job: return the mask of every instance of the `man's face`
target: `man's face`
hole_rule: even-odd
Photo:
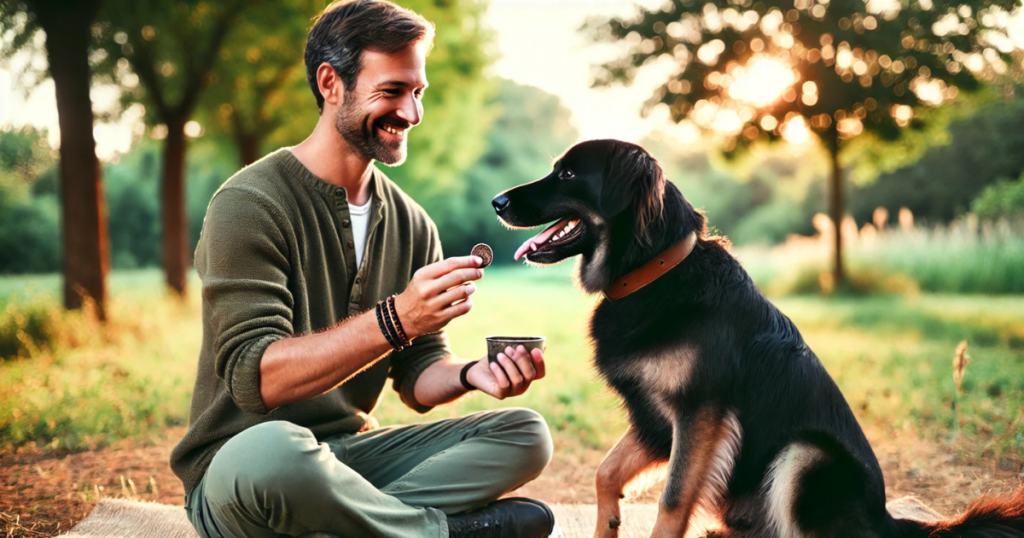
[[[335,115],[335,127],[350,146],[367,158],[389,165],[400,165],[407,157],[407,137],[409,129],[421,122],[423,111],[421,99],[427,84],[425,69],[425,56],[421,47],[412,46],[391,54],[365,49],[362,54],[362,68],[353,90],[346,89],[343,100]]]

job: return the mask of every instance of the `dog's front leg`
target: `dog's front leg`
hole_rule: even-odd
[[[652,470],[664,461],[654,457],[641,445],[632,427],[630,427],[609,452],[600,465],[597,474],[597,527],[594,534],[594,538],[614,538],[618,536],[618,529],[621,523],[620,502],[628,485],[646,471]]]
[[[693,412],[681,413],[674,424],[672,449],[668,469],[668,477],[654,528],[652,532],[652,538],[681,538],[685,535],[695,508],[700,500],[715,453],[724,431],[723,414],[713,407],[702,407]]]

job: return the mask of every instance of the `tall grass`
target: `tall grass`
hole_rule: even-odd
[[[951,293],[1024,294],[1024,222],[1004,220],[983,223],[969,215],[947,226],[922,227],[909,224],[879,230],[869,223],[859,230],[850,219],[843,225],[844,252],[850,277],[849,290],[866,293],[877,292],[910,293],[917,291]],[[813,238],[795,236],[783,244],[771,248],[755,247],[736,248],[735,253],[761,288],[774,295],[800,294],[829,291],[830,285],[832,231],[829,225],[819,225],[821,233]]]
[[[9,295],[0,298],[3,310],[0,321],[17,328],[15,340],[22,348],[0,361],[0,447],[35,442],[62,448],[76,449],[100,446],[114,439],[152,433],[187,421],[188,400],[195,374],[194,365],[200,328],[193,328],[199,316],[197,294],[193,293],[184,301],[164,295],[158,270],[117,274],[111,279],[113,292],[108,305],[108,322],[102,325],[88,311],[63,312],[55,296],[58,279],[28,277],[24,281],[39,285],[30,290],[16,284],[21,277],[7,277],[0,280]],[[34,334],[44,334],[35,342],[27,342]],[[42,326],[43,332],[32,328]]]

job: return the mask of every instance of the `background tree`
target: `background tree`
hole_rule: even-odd
[[[268,140],[283,145],[292,145],[300,141],[311,132],[317,121],[316,112],[311,113],[309,104],[314,101],[305,76],[304,49],[312,19],[323,7],[323,2],[314,0],[283,0],[273,2],[260,9],[245,11],[226,41],[217,64],[210,77],[211,85],[204,99],[204,117],[210,118],[237,148],[240,165],[249,165],[266,153]]]
[[[861,222],[870,221],[875,207],[886,207],[893,218],[901,207],[908,207],[918,219],[924,219],[931,223],[945,223],[972,209],[972,202],[985,188],[1001,179],[1019,177],[1024,170],[1024,96],[1024,87],[1018,86],[1015,99],[1005,102],[1001,99],[982,104],[970,117],[955,120],[949,127],[949,144],[930,148],[916,163],[879,175],[876,181],[854,188],[849,212]]]
[[[673,72],[648,101],[645,112],[660,104],[667,106],[674,121],[688,120],[723,137],[726,152],[754,143],[785,138],[799,143],[815,133],[830,157],[829,207],[835,231],[844,216],[842,152],[845,140],[865,134],[884,142],[899,139],[906,127],[921,129],[928,122],[929,108],[953,101],[961,90],[977,90],[981,79],[1003,75],[1020,68],[1005,27],[1018,0],[963,2],[936,0],[893,1],[873,0],[714,0],[707,2],[672,0],[661,9],[640,9],[636,16],[595,21],[588,25],[595,40],[624,43],[625,54],[598,67],[595,85],[632,81],[644,64],[660,62]],[[843,282],[842,234],[834,232],[833,281]]]
[[[209,76],[230,30],[243,10],[263,9],[259,4],[234,0],[212,2],[197,0],[124,0],[109,2],[103,14],[104,23],[98,28],[106,56],[102,68],[121,84],[126,98],[146,104],[146,121],[158,127],[164,138],[160,195],[163,238],[162,258],[168,286],[177,294],[184,294],[189,259],[184,198],[184,175],[187,146],[186,128],[209,81]],[[191,129],[198,131],[200,126],[193,123]]]
[[[81,308],[86,296],[95,302],[100,319],[105,319],[106,281],[109,259],[101,170],[96,156],[93,132],[93,113],[89,90],[91,81],[89,51],[92,38],[91,28],[101,4],[100,0],[0,0],[0,30],[14,32],[14,38],[6,46],[3,55],[8,56],[30,42],[38,29],[46,33],[46,51],[50,75],[54,79],[60,134],[60,173],[61,177],[64,287],[64,304],[67,309]]]

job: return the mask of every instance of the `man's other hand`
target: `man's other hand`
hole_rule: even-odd
[[[482,391],[500,400],[510,397],[518,396],[526,392],[532,382],[545,376],[545,367],[543,353],[539,348],[528,352],[524,346],[520,345],[514,349],[510,347],[506,348],[505,352],[497,355],[497,362],[490,363],[486,357],[482,359],[469,369],[466,375],[468,382]]]
[[[396,298],[396,308],[403,327],[409,339],[439,331],[453,319],[469,312],[472,307],[471,295],[477,290],[474,281],[483,278],[482,261],[478,256],[466,256],[449,258],[423,267],[416,271],[406,290]]]

